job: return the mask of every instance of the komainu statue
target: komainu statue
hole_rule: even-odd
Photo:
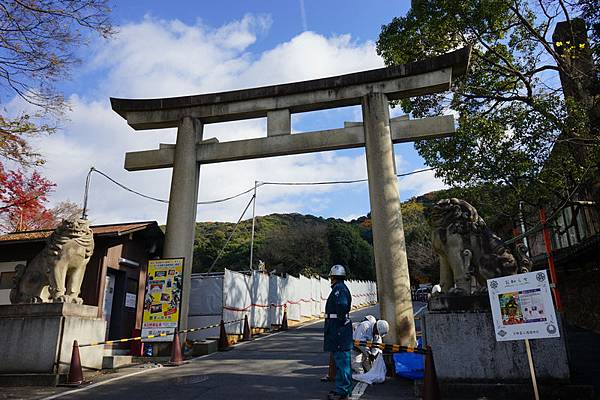
[[[81,219],[65,220],[59,225],[48,239],[45,248],[26,265],[17,265],[13,288],[10,293],[10,299],[13,304],[22,303],[61,302],[82,304],[83,300],[79,296],[82,282],[87,264],[93,252],[94,244],[92,231],[87,220]]]
[[[515,258],[499,237],[492,233],[474,207],[463,200],[452,198],[440,200],[433,208],[430,213],[429,221],[433,229],[432,234],[432,241],[433,249],[440,259],[440,284],[442,293],[469,294],[485,292],[486,288],[486,280],[495,277],[510,275],[526,270],[526,267],[520,268]]]

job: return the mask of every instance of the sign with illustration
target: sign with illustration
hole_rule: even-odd
[[[530,339],[553,338],[560,336],[550,288],[546,270],[489,279],[487,283],[497,341],[504,341]]]
[[[142,331],[142,336],[155,335],[166,333],[170,336],[165,336],[143,340],[146,342],[166,342],[172,340],[172,334],[178,325],[180,301],[181,297],[184,261],[183,257],[175,259],[165,259],[149,260],[148,265],[148,277],[146,285]]]

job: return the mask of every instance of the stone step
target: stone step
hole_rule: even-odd
[[[104,356],[102,366],[103,369],[114,369],[133,364],[133,357],[128,355],[110,355],[108,356]]]

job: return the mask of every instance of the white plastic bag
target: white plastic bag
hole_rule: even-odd
[[[381,383],[385,381],[386,374],[387,370],[382,355],[379,355],[374,361],[371,368],[368,372],[361,374],[353,374],[352,377],[355,380],[369,384],[377,383]]]

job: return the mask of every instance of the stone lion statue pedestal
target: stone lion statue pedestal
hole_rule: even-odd
[[[429,221],[432,228],[432,246],[440,261],[440,292],[431,296],[428,307],[429,311],[423,318],[425,344],[432,346],[437,374],[444,395],[469,398],[485,397],[503,399],[532,398],[531,376],[524,341],[507,341],[497,342],[486,283],[488,279],[525,272],[532,267],[523,249],[517,248],[515,253],[497,236],[493,233],[472,205],[461,199],[451,198],[441,200],[430,210]],[[570,374],[564,328],[559,317],[561,337],[557,338],[530,341],[538,380],[543,392],[549,382],[553,388],[569,388]],[[541,398],[580,398],[563,393],[559,396],[549,395]]]
[[[68,374],[74,339],[80,344],[103,341],[106,330],[106,323],[102,318],[98,318],[98,307],[71,303],[41,303],[35,304],[0,305],[0,352],[2,360],[0,364],[0,386],[50,386],[55,385]],[[80,354],[83,370],[101,370],[104,351],[104,345],[80,348]]]
[[[443,394],[467,398],[477,398],[485,396],[489,398],[532,398],[532,389],[529,368],[524,341],[513,341],[497,342],[495,334],[488,294],[467,296],[438,294],[431,297],[427,312],[423,317],[424,342],[433,348],[437,375]],[[567,349],[562,321],[559,317],[561,338],[537,340],[530,341],[538,382],[543,393],[548,390],[576,390],[569,386],[570,375]],[[558,396],[562,398],[575,398],[570,396]],[[557,398],[552,395],[542,398]]]
[[[106,322],[98,316],[98,306],[83,305],[80,290],[86,267],[94,248],[93,233],[87,220],[75,218],[63,221],[50,236],[43,250],[24,265],[18,265],[10,296],[12,305],[0,305],[0,385],[56,385],[61,377],[68,373],[74,339],[80,344],[103,341],[106,333]],[[102,369],[104,346],[93,346],[79,349],[83,369]]]

